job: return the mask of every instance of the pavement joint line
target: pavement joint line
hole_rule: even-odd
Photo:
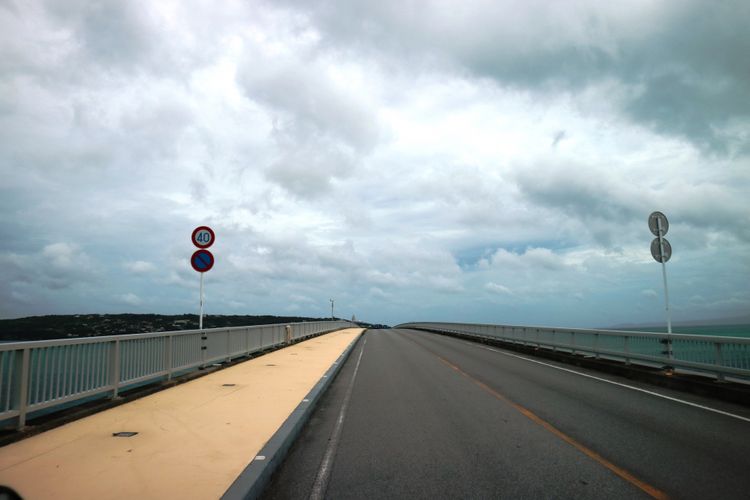
[[[349,385],[343,401],[341,407],[340,411],[318,471],[308,500],[324,500],[329,482],[336,451],[337,451],[346,414],[364,351],[367,339],[365,338],[361,348],[357,362]]]
[[[305,398],[308,404],[303,404],[304,399],[260,451],[263,453],[264,460],[253,459],[223,494],[220,500],[253,499],[261,497],[263,491],[275,470],[283,461],[294,441],[314,410],[316,404],[328,388],[334,377],[328,377],[324,375],[318,381]],[[342,355],[343,359],[346,360],[366,331],[364,328],[351,342]],[[335,376],[344,364],[340,364],[330,371]]]
[[[722,415],[750,423],[750,418],[745,417],[706,406],[676,398],[637,387],[588,374],[521,356],[509,353],[496,349],[480,345],[467,341],[461,341],[464,343],[471,346],[534,363],[562,371],[568,372],[573,374],[618,386],[640,392],[693,407]]]
[[[651,485],[641,480],[626,470],[616,465],[598,453],[579,442],[540,417],[530,410],[508,398],[485,383],[465,372],[457,365],[449,361],[432,350],[413,339],[408,339],[437,358],[444,364],[497,399],[508,404],[524,416],[595,461],[650,496],[655,499],[664,500],[670,498],[666,493]]]

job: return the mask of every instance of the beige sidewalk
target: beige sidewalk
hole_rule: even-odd
[[[0,449],[0,484],[12,487],[25,499],[110,499],[114,498],[143,499],[218,499],[334,362],[358,335],[362,329],[347,329],[311,339],[43,433]],[[119,431],[136,431],[137,435],[127,438],[111,436]]]

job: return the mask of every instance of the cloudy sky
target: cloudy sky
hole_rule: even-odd
[[[666,266],[675,321],[743,315],[750,305],[750,2],[549,0],[463,1],[173,1],[1,0],[0,5],[0,257],[0,317],[97,312],[197,313],[199,276],[189,265],[191,229],[207,223],[216,231],[216,267],[205,276],[207,314],[284,314],[325,316],[334,297],[337,315],[393,324],[410,320],[439,320],[588,327],[664,320],[662,271],[649,252],[648,214],[659,209],[669,217],[673,258]]]

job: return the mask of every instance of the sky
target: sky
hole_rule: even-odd
[[[328,316],[333,297],[336,316],[390,324],[414,320],[581,327],[666,321],[662,269],[650,254],[649,214],[657,209],[667,215],[673,255],[666,267],[673,321],[740,316],[750,308],[750,1],[548,0],[460,1],[172,1],[0,0],[0,310],[0,318],[77,313],[198,313],[199,275],[189,265],[192,229],[207,224],[215,230],[215,267],[205,274],[205,313]]]

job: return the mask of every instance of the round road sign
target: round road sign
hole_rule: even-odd
[[[195,229],[192,234],[192,241],[196,247],[204,249],[210,247],[214,243],[215,237],[215,233],[210,227],[206,226],[200,226]]]
[[[661,226],[662,236],[666,235],[669,228],[669,224],[667,219],[665,215],[658,211],[654,211],[656,212],[651,213],[648,219],[649,228],[654,235],[658,237],[659,235],[659,221]]]
[[[661,251],[659,241],[659,237],[653,239],[651,243],[651,253],[654,259],[658,262],[663,262],[665,263],[669,261],[671,257],[672,251],[671,245],[666,238],[662,237],[662,241],[664,250],[663,255]]]
[[[211,252],[204,249],[200,249],[195,252],[191,257],[190,262],[194,270],[201,273],[209,271],[213,267],[214,263],[214,258]]]

